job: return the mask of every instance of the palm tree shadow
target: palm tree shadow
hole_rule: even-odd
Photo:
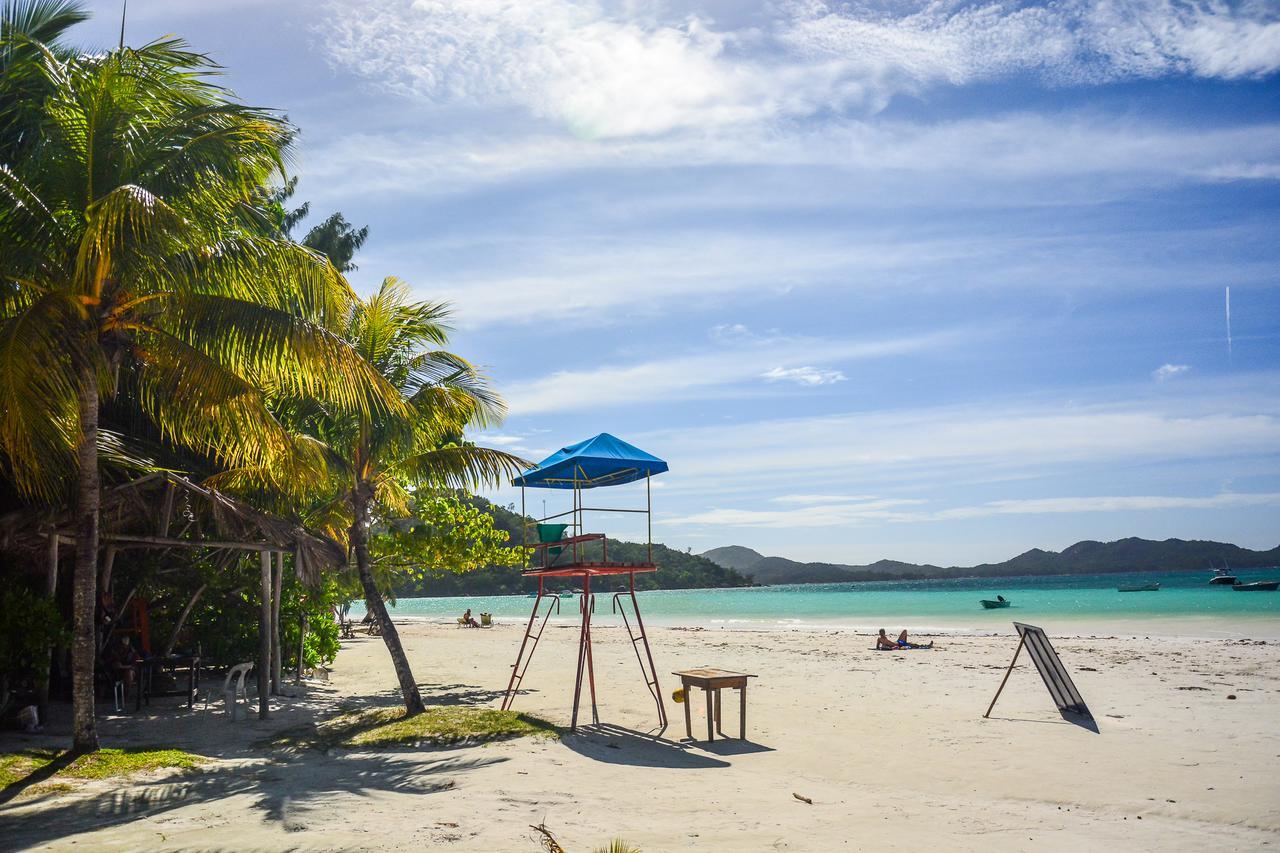
[[[281,823],[286,830],[305,830],[305,815],[314,803],[328,801],[333,795],[350,794],[363,798],[373,791],[413,794],[430,794],[454,788],[456,775],[506,760],[502,758],[462,759],[443,756],[424,761],[379,754],[345,755],[333,758],[308,750],[305,757],[295,756],[254,767],[220,765],[214,768],[200,768],[154,780],[139,781],[95,796],[65,796],[56,801],[31,800],[36,809],[13,808],[5,818],[6,833],[0,848],[25,848],[56,840],[64,841],[77,834],[155,817],[177,808],[242,795],[258,795],[252,807],[261,811],[267,820]]]

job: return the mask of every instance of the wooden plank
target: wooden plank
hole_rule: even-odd
[[[259,658],[257,668],[257,682],[259,697],[259,719],[267,719],[269,715],[269,702],[271,655],[271,594],[272,590],[271,567],[271,551],[262,551],[261,556],[261,574],[259,620]]]

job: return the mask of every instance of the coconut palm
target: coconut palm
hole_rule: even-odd
[[[446,305],[411,301],[405,283],[387,277],[376,294],[358,302],[349,317],[343,337],[404,397],[408,415],[373,411],[336,416],[327,413],[310,421],[317,437],[329,448],[331,463],[340,484],[336,501],[319,514],[348,520],[347,536],[369,613],[373,614],[394,664],[408,715],[425,709],[394,624],[390,619],[371,566],[368,541],[370,527],[376,520],[410,515],[410,489],[468,489],[497,482],[529,463],[508,453],[472,445],[462,439],[464,428],[492,425],[505,413],[505,405],[474,366],[459,356],[436,348],[447,344]]]
[[[398,394],[326,325],[347,314],[354,294],[322,255],[268,234],[254,202],[273,176],[283,177],[282,151],[292,129],[276,114],[243,106],[207,79],[216,66],[175,39],[89,56],[63,56],[38,44],[31,69],[45,94],[35,105],[23,104],[22,123],[36,130],[21,147],[21,156],[0,163],[0,460],[19,490],[49,500],[67,495],[67,472],[75,472],[76,539],[73,608],[74,741],[78,749],[97,748],[93,714],[94,610],[97,565],[99,488],[98,423],[100,406],[124,386],[165,440],[181,443],[227,466],[249,465],[289,477],[303,466],[319,466],[319,457],[301,458],[300,445],[269,413],[267,395],[322,398],[340,411],[401,406]],[[16,116],[0,113],[0,127]]]
[[[35,137],[32,105],[38,105],[48,92],[47,78],[41,73],[39,67],[43,52],[47,50],[62,55],[69,51],[58,42],[72,26],[87,19],[88,15],[82,4],[73,0],[6,0],[0,11],[0,162],[11,162]]]

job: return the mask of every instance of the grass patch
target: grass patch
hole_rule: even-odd
[[[145,771],[169,768],[191,768],[206,762],[204,757],[176,749],[119,749],[110,748],[79,756],[57,769],[48,767],[56,762],[65,762],[70,756],[64,750],[46,749],[32,749],[0,754],[0,789],[8,789],[12,786],[28,787],[27,793],[45,793],[66,791],[73,787],[64,780],[95,780],[121,777]]]
[[[484,742],[528,736],[559,737],[559,729],[541,719],[512,711],[460,706],[430,707],[423,713],[406,719],[404,708],[377,708],[343,714],[326,721],[317,728],[313,746],[374,747],[402,744],[422,744],[443,745]]]

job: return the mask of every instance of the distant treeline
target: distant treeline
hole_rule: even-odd
[[[751,586],[751,578],[732,568],[722,566],[702,556],[680,551],[655,543],[653,547],[653,559],[660,570],[635,576],[637,589],[677,589]],[[439,572],[415,582],[401,582],[394,590],[397,597],[417,597],[473,595],[521,594],[536,590],[536,580],[522,577],[520,567],[489,566],[465,573]],[[492,513],[495,527],[507,531],[512,545],[520,542],[522,523],[532,520],[477,496],[468,501]],[[648,557],[646,544],[608,539],[609,559],[625,562],[642,562]],[[593,580],[593,589],[601,592],[624,588],[627,580],[623,577]],[[580,582],[562,578],[548,579],[551,590],[579,586]]]
[[[879,580],[940,579],[963,577],[1006,577],[1011,576],[1112,573],[1149,570],[1172,571],[1208,571],[1212,568],[1227,566],[1238,569],[1280,566],[1280,547],[1265,551],[1255,551],[1230,544],[1209,541],[1172,539],[1161,541],[1128,538],[1112,542],[1081,541],[1060,552],[1033,549],[1004,562],[965,567],[944,567],[883,560],[868,565],[849,565],[813,562],[803,563],[780,557],[767,557],[743,546],[728,546],[707,551],[702,555],[719,564],[747,574],[760,584],[821,583]]]

